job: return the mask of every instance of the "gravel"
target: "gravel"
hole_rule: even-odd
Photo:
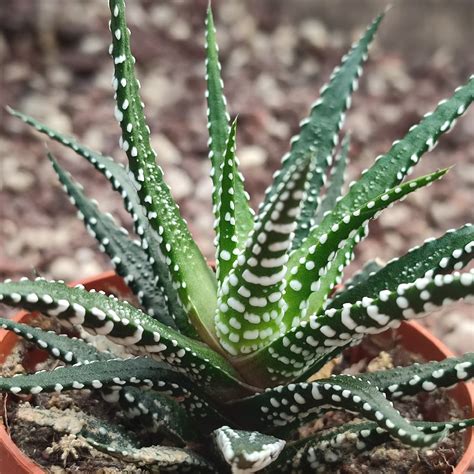
[[[258,204],[298,124],[348,45],[371,19],[379,6],[368,0],[351,7],[335,2],[250,2],[216,2],[215,6],[227,98],[232,116],[239,115],[238,152],[254,207]],[[77,135],[84,143],[125,162],[118,146],[118,128],[113,116],[113,101],[110,83],[112,68],[106,52],[109,41],[106,1],[69,2],[67,10],[61,1],[7,0],[9,7],[0,11],[0,55],[3,80],[1,101],[43,120],[60,131]],[[184,0],[171,4],[135,0],[128,5],[133,43],[154,145],[179,205],[206,257],[213,258],[209,170],[207,159],[203,67],[203,16],[208,0]],[[464,18],[473,13],[472,4],[457,0],[458,7],[449,9],[437,2],[426,12],[406,1],[399,1],[386,20],[375,46],[345,127],[352,131],[351,162],[347,177],[353,180],[413,124],[472,73],[474,62],[469,46],[474,43],[474,33]],[[45,140],[5,114],[0,122],[1,187],[0,192],[0,277],[18,277],[39,274],[53,278],[76,279],[110,268],[63,195],[45,155]],[[370,257],[389,259],[428,238],[473,220],[472,195],[474,160],[474,115],[472,109],[449,136],[417,166],[419,175],[447,165],[457,165],[444,180],[415,194],[383,215],[372,227],[370,238],[360,246],[354,268]],[[106,209],[130,226],[120,200],[90,166],[69,151],[48,141],[46,145]],[[456,351],[473,350],[473,308],[461,305],[438,312],[424,321]],[[415,34],[419,24],[423,32],[429,24],[437,25],[436,36]]]

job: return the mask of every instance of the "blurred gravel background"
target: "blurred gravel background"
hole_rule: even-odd
[[[246,0],[213,1],[227,94],[232,116],[239,114],[239,155],[253,204],[257,204],[288,146],[288,141],[340,57],[386,2],[378,0]],[[112,67],[106,51],[110,40],[107,28],[108,14],[107,0],[0,0],[0,105],[10,105],[41,120],[60,131],[76,135],[86,145],[124,160],[118,146],[119,129],[114,119],[111,83]],[[400,0],[387,16],[373,49],[346,125],[353,135],[349,179],[353,179],[422,116],[474,72],[474,3],[470,0],[420,0],[413,2]],[[152,135],[166,177],[204,253],[212,259],[212,221],[210,205],[209,164],[207,160],[203,60],[203,21],[207,0],[152,1],[132,0],[128,2],[129,24]],[[69,280],[87,276],[111,268],[67,202],[45,155],[45,139],[0,111],[0,278],[38,275]],[[418,166],[416,174],[423,174],[442,166],[457,165],[443,181],[417,193],[387,212],[371,226],[370,238],[360,246],[353,269],[374,256],[387,260],[431,236],[438,236],[448,229],[473,220],[474,148],[474,110],[470,110],[454,129]],[[456,351],[474,350],[474,320],[472,306],[459,305],[429,317],[425,322]],[[46,145],[107,210],[129,223],[119,199],[85,161],[49,141]]]

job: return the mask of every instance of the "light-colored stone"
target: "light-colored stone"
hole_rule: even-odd
[[[0,189],[3,188],[13,190],[11,191],[23,192],[31,187],[35,180],[34,176],[29,172],[21,168],[20,164],[17,158],[10,157],[6,158],[2,158],[1,165],[0,163],[2,176],[0,180]]]
[[[258,167],[264,165],[267,160],[267,154],[265,150],[259,146],[255,145],[248,145],[250,146],[245,146],[237,150],[237,155],[240,161],[241,167],[244,168]]]
[[[180,151],[176,147],[165,135],[161,134],[153,134],[151,137],[151,143],[153,148],[157,153],[158,157],[157,159],[159,163],[171,164],[175,165],[181,163],[181,158]]]
[[[312,46],[319,49],[323,49],[327,46],[328,42],[328,33],[326,28],[323,23],[322,23],[316,19],[308,19],[303,21],[300,25],[299,32],[300,36],[305,40]]]
[[[449,333],[443,338],[445,343],[454,350],[458,353],[462,353],[469,352],[473,350],[474,342],[474,320],[465,317],[461,317],[457,319],[457,324],[453,331]]]
[[[166,168],[165,179],[171,189],[172,194],[174,199],[178,201],[190,195],[194,191],[194,186],[192,181],[187,173],[180,168],[174,166],[170,166]]]
[[[104,43],[103,38],[98,35],[94,35],[88,34],[82,39],[80,46],[81,51],[87,54],[94,54],[103,52],[106,46],[105,41]]]
[[[164,75],[162,70],[157,68],[152,68],[146,75],[142,75],[141,86],[142,84],[141,93],[147,108],[146,112],[156,111],[166,106],[174,104],[176,101],[184,96],[182,81],[176,78],[172,80],[168,77]]]

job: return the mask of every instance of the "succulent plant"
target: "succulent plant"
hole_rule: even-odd
[[[130,48],[130,33],[126,25],[124,0],[110,0],[112,43],[110,50],[114,66],[115,114],[122,131],[120,143],[128,158],[129,169],[28,117],[10,109],[11,113],[82,156],[104,175],[123,198],[139,239],[135,240],[108,215],[103,213],[50,154],[53,166],[80,217],[138,299],[140,307],[107,294],[42,279],[1,282],[0,301],[53,317],[66,328],[83,329],[93,335],[101,335],[126,348],[129,358],[98,349],[90,342],[60,335],[2,318],[0,324],[65,363],[56,370],[0,378],[0,390],[14,394],[89,389],[99,391],[107,402],[117,403],[139,431],[153,431],[156,444],[144,446],[133,433],[87,414],[79,434],[97,448],[153,469],[200,472],[254,472],[265,468],[269,472],[305,472],[309,469],[325,470],[351,451],[365,451],[394,438],[413,447],[433,446],[449,433],[474,425],[474,419],[432,423],[407,421],[394,407],[393,400],[455,384],[474,376],[474,354],[433,362],[352,376],[336,375],[310,382],[310,377],[347,348],[359,343],[365,335],[379,333],[438,307],[474,294],[474,272],[462,271],[474,254],[474,227],[468,224],[410,250],[407,254],[382,266],[372,262],[343,286],[343,271],[353,258],[355,246],[367,235],[369,221],[395,202],[443,177],[447,168],[413,180],[405,180],[425,152],[433,148],[442,133],[448,132],[474,99],[474,76],[413,127],[342,193],[349,146],[348,134],[337,153],[338,138],[369,48],[383,15],[378,16],[337,66],[301,126],[256,215],[250,207],[236,156],[237,121],[231,122],[224,97],[213,17],[209,8],[206,20],[206,67],[208,118],[216,256],[215,272],[207,265],[174,201],[152,149]],[[304,439],[295,439],[293,432],[329,409],[349,411],[366,420],[320,431]],[[44,422],[59,429],[55,412],[36,409]]]

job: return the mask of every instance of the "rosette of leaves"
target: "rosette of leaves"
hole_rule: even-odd
[[[65,364],[56,370],[0,378],[0,390],[14,394],[88,389],[97,391],[131,418],[139,431],[151,430],[164,445],[143,446],[134,435],[93,417],[84,418],[79,434],[97,448],[156,470],[207,472],[301,471],[328,468],[350,450],[363,451],[393,438],[413,447],[433,446],[449,433],[472,425],[472,419],[433,423],[410,422],[394,408],[393,400],[469,380],[474,375],[474,355],[355,376],[337,375],[311,382],[309,377],[348,347],[358,344],[365,335],[378,333],[474,293],[474,274],[463,269],[473,256],[474,227],[468,224],[424,243],[385,265],[371,263],[342,287],[342,273],[353,257],[356,245],[367,235],[369,221],[395,202],[445,176],[447,168],[408,181],[414,166],[454,124],[474,99],[473,76],[411,129],[342,193],[349,148],[348,134],[338,149],[338,139],[369,48],[383,15],[378,16],[337,66],[301,126],[256,215],[249,206],[236,155],[237,121],[231,122],[225,100],[212,14],[209,8],[206,20],[206,90],[216,255],[215,272],[208,267],[172,197],[151,144],[132,56],[123,0],[110,0],[112,42],[110,52],[114,64],[115,116],[123,132],[119,142],[128,158],[128,168],[16,111],[9,112],[73,150],[100,171],[122,197],[135,225],[136,241],[84,194],[82,187],[50,156],[53,166],[79,216],[140,302],[140,308],[107,294],[42,279],[0,283],[0,299],[4,303],[54,317],[66,328],[84,329],[92,335],[103,335],[126,348],[132,357],[123,359],[82,341],[2,319],[1,324]],[[294,442],[293,431],[329,409],[350,411],[366,421],[342,425]],[[42,417],[54,426],[54,416]]]

